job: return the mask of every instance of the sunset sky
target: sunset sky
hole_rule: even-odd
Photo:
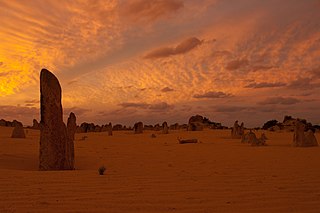
[[[164,121],[186,123],[191,115],[199,114],[226,125],[230,125],[237,119],[244,122],[249,127],[260,126],[266,121],[272,119],[282,120],[284,115],[305,118],[317,125],[320,121],[320,0],[314,0],[118,0],[79,0],[67,1],[45,0],[0,0],[0,117],[8,120],[17,119],[26,124],[31,124],[33,118],[39,119],[39,76],[41,68],[47,68],[59,78],[62,87],[64,113],[75,112],[79,123],[84,121],[104,124],[110,122],[131,125],[136,121],[152,124],[160,123]]]

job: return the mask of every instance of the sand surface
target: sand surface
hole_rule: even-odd
[[[130,132],[114,132],[114,136],[107,136],[107,133],[90,133],[76,134],[75,149],[77,171],[64,171],[42,172],[38,171],[39,130],[28,130],[27,139],[10,139],[12,128],[6,127],[0,127],[0,212],[120,212],[188,212],[192,213],[231,212],[320,212],[320,148],[294,148],[290,146],[293,133],[285,133],[266,132],[269,146],[265,147],[252,147],[246,144],[241,144],[240,140],[230,139],[230,132],[223,130],[207,130],[200,132],[172,131],[167,135],[156,133],[157,138],[151,138],[152,131],[148,131],[141,135],[135,135]],[[197,138],[202,142],[198,144],[177,144],[177,137],[188,138]],[[107,168],[105,175],[99,177],[97,169],[103,165]],[[86,135],[87,140],[78,140]],[[319,133],[316,137],[320,143]]]

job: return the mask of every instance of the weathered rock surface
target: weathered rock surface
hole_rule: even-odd
[[[16,125],[13,130],[11,137],[12,138],[26,138],[26,136],[22,125],[18,124],[20,125]]]
[[[61,101],[61,87],[58,80],[49,70],[43,69],[40,75],[40,91],[41,95],[40,100],[41,104],[40,139],[40,152],[39,161],[40,159],[39,168],[41,170],[67,170],[74,169],[70,162],[71,162],[72,150],[75,150],[70,142],[66,126],[63,121],[63,115]],[[70,123],[70,130],[71,128],[72,125]],[[70,132],[70,137],[72,135]]]

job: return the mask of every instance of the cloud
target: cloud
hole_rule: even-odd
[[[184,5],[182,1],[178,0],[156,0],[152,1],[148,0],[128,0],[120,4],[120,15],[130,22],[144,22],[148,23],[153,22],[158,19],[165,16],[176,12],[180,9],[184,7]]]
[[[168,57],[172,55],[174,55],[183,54],[188,52],[200,45],[204,41],[200,41],[198,38],[194,37],[192,37],[190,38],[185,40],[179,44],[175,47],[166,47],[157,49],[148,53],[144,58],[148,59],[159,58]]]
[[[174,90],[174,89],[167,87],[163,87],[165,88],[161,89],[161,92],[166,92],[164,93],[169,92],[175,91]]]
[[[167,104],[169,103],[163,102],[159,103],[157,103],[150,105],[149,109],[152,111],[164,111],[169,110],[175,107],[172,107],[174,106]]]
[[[151,105],[144,103],[139,103],[127,102],[123,102],[125,103],[121,103],[118,105],[124,108],[140,108],[145,109],[149,107]]]
[[[1,66],[5,63],[2,62],[0,62],[0,66]]]
[[[31,124],[33,118],[37,118],[39,115],[39,109],[34,107],[24,107],[20,106],[4,105],[0,105],[0,110],[3,117],[0,118],[1,119],[9,120],[13,120],[15,119],[20,121],[24,123],[25,124]]]
[[[72,111],[77,117],[79,116],[82,116],[89,112],[93,111],[92,110],[84,108],[78,107],[72,107],[70,108],[64,108],[63,110],[63,114],[68,116]]]
[[[219,98],[225,98],[233,96],[230,94],[219,91],[220,92],[210,91],[208,92],[207,92],[203,94],[196,94],[192,97],[199,99],[205,98],[209,98],[210,100],[210,98],[214,99]]]
[[[173,108],[173,105],[171,105],[165,102],[154,103],[152,104],[143,103],[125,102],[120,104],[119,105],[124,108],[130,108],[143,109],[153,111],[163,111],[168,110]]]
[[[256,65],[254,66],[250,69],[254,72],[264,70],[268,70],[274,68],[274,66],[259,65]]]
[[[228,70],[235,70],[239,69],[243,67],[245,67],[249,65],[249,61],[246,59],[237,59],[239,60],[235,60],[228,62],[225,68]]]
[[[25,103],[30,104],[35,104],[40,103],[40,100],[34,99],[30,100],[26,100]]]
[[[249,107],[235,106],[217,106],[216,108],[215,106],[215,111],[218,112],[235,112],[246,111],[250,109]]]
[[[285,98],[287,97],[269,97],[271,98],[266,98],[266,99],[260,102],[257,103],[260,105],[278,105],[276,104],[283,105],[292,105],[302,102],[298,99],[289,97]]]
[[[254,82],[254,83],[249,84],[244,87],[247,88],[253,88],[257,89],[262,88],[267,88],[282,87],[286,86],[288,84],[281,82],[277,82],[273,83],[265,82],[258,83]]]
[[[297,79],[291,82],[288,86],[288,88],[292,89],[301,90],[308,90],[313,89],[317,87],[320,87],[320,84],[318,83],[313,83],[314,78],[304,77],[306,78],[298,77]]]

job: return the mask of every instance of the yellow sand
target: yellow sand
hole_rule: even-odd
[[[200,132],[172,131],[168,135],[156,134],[158,138],[151,138],[152,131],[139,135],[135,135],[130,132],[114,132],[112,137],[105,133],[90,133],[76,134],[75,148],[76,154],[76,171],[60,171],[44,172],[37,171],[38,164],[39,130],[28,130],[27,139],[10,139],[12,128],[0,127],[0,212],[121,212],[184,212],[197,213],[226,212],[320,212],[320,148],[294,148],[290,146],[293,133],[282,133],[266,132],[269,146],[265,147],[252,147],[246,144],[241,144],[239,140],[230,139],[230,132],[225,130],[207,130]],[[197,138],[202,142],[198,144],[178,144],[177,137],[188,138]],[[104,176],[99,176],[97,169],[103,165],[107,168]],[[89,137],[85,141],[78,140],[85,135]],[[317,138],[320,143],[320,138],[318,134]]]

